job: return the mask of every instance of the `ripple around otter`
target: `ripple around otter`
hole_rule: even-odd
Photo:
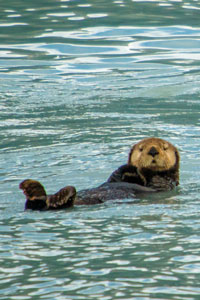
[[[199,125],[199,42],[199,3],[190,0],[174,1],[81,1],[41,1],[21,1],[12,1],[1,2],[0,97],[0,196],[0,300],[25,300],[83,300],[87,299],[118,300],[199,300],[199,277],[200,267],[199,244],[200,240],[199,167],[200,132]],[[126,162],[130,146],[149,135],[164,138],[177,146],[181,156],[180,187],[177,191],[123,201],[120,205],[112,202],[90,207],[80,207],[60,212],[24,212],[24,198],[18,188],[19,182],[26,178],[33,178],[41,181],[51,194],[65,185],[75,185],[78,190],[97,186],[106,180],[113,170]]]

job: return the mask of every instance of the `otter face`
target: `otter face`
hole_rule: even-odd
[[[129,158],[128,163],[135,166],[140,170],[144,169],[148,169],[153,171],[158,172],[166,171],[174,167],[178,170],[179,166],[179,154],[177,148],[170,143],[162,139],[156,138],[147,138],[134,145],[131,150],[129,154]]]

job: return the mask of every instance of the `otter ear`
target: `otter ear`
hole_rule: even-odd
[[[128,160],[128,164],[131,164],[131,160],[132,154],[135,149],[136,145],[133,145],[133,146],[130,151],[129,153]]]
[[[176,160],[176,164],[179,168],[180,156],[180,155],[178,150],[175,146],[175,152]]]
[[[179,184],[179,169],[180,159],[180,155],[178,150],[175,146],[174,149],[176,158],[175,169],[176,170],[174,174],[174,179],[177,187]]]

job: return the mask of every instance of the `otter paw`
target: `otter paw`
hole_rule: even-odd
[[[72,186],[66,186],[53,195],[49,195],[48,194],[46,204],[47,202],[47,208],[54,209],[71,207],[75,204],[74,203],[76,196],[76,189]]]
[[[19,188],[23,190],[23,192],[26,197],[26,199],[28,199],[32,201],[36,199],[40,199],[43,200],[47,198],[46,192],[44,188],[40,182],[35,180],[30,179],[26,179],[19,184]]]

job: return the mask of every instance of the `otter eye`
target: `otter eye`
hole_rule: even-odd
[[[164,144],[163,147],[164,150],[166,151],[168,148],[169,147],[168,144]]]

